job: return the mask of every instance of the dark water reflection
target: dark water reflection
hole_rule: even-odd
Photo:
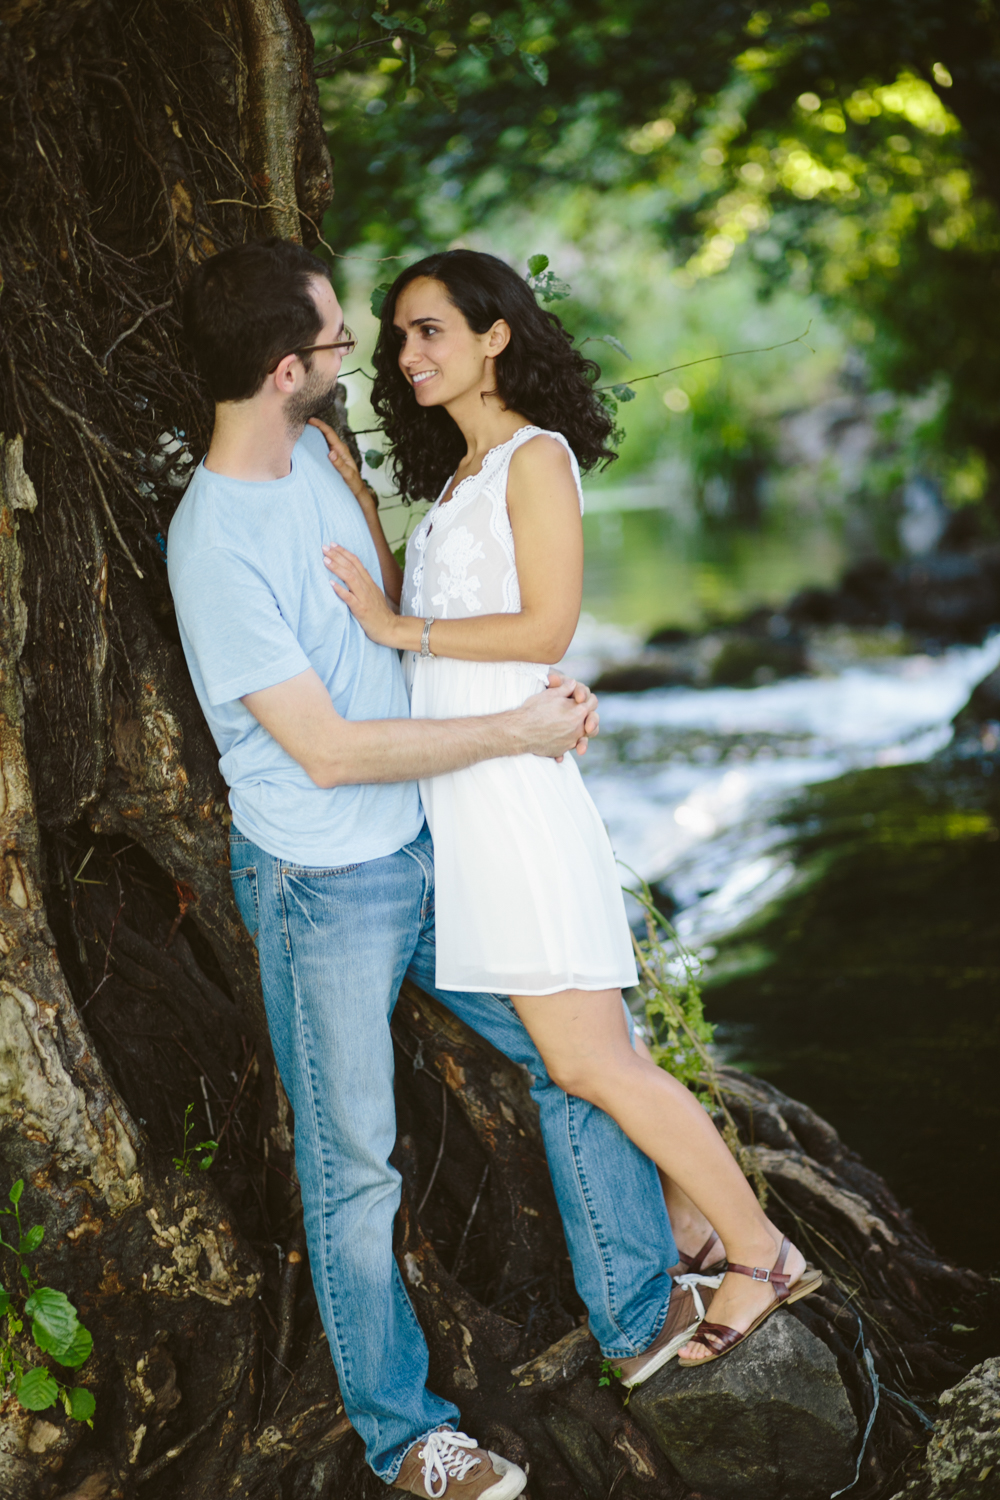
[[[719,947],[706,1005],[732,1061],[769,1079],[825,1116],[914,1211],[940,1249],[960,1262],[988,1271],[1000,1266],[998,1197],[1000,1167],[1000,757],[981,754],[963,758],[950,752],[924,765],[858,771],[803,796],[791,821],[796,862],[812,878]]]

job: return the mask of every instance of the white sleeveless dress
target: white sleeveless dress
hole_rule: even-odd
[[[575,753],[560,762],[530,755],[495,759],[418,783],[435,848],[437,985],[440,989],[542,995],[569,989],[603,990],[635,985],[637,978],[618,871],[606,830],[581,778]],[[408,540],[402,606],[403,614],[444,619],[520,611],[520,594],[506,496],[509,463],[515,450],[543,430],[528,425],[486,455],[480,472],[461,481],[445,505],[438,499]],[[440,657],[425,659],[407,651],[404,657],[413,718],[450,718],[499,712],[516,708],[547,685],[548,667],[520,662],[479,663]],[[563,435],[550,432],[568,451],[583,509],[578,464]]]

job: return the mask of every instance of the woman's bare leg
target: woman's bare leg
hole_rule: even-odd
[[[751,1266],[772,1267],[783,1237],[766,1215],[710,1118],[685,1087],[633,1047],[623,1013],[621,992],[569,990],[549,996],[512,996],[512,1001],[544,1060],[551,1078],[566,1091],[605,1110],[714,1226],[730,1261]],[[711,1319],[743,1331],[775,1296],[771,1286],[736,1275],[727,1275],[712,1302]],[[785,1269],[795,1281],[806,1265],[800,1251],[792,1247]],[[700,1359],[710,1352],[702,1346],[690,1344],[681,1352],[685,1358]]]
[[[691,1257],[695,1256],[714,1232],[714,1227],[694,1202],[662,1168],[658,1166],[658,1173],[665,1204],[678,1250]],[[655,1066],[655,1062],[646,1044],[636,1033],[633,1038],[634,1049]],[[713,1261],[720,1257],[713,1255],[709,1258]]]

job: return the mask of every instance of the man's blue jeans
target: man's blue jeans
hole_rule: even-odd
[[[389,857],[334,869],[305,868],[276,859],[232,829],[231,876],[242,919],[257,942],[264,998],[276,1061],[295,1115],[295,1150],[314,1285],[347,1415],[365,1442],[368,1463],[390,1484],[409,1446],[440,1425],[458,1425],[458,1409],[426,1389],[429,1354],[392,1253],[392,1228],[400,1197],[400,1178],[387,1161],[396,1141],[390,1017],[405,975],[532,1074],[545,1146],[579,1292],[589,1311],[591,1328],[606,1356],[626,1359],[649,1345],[665,1320],[671,1284],[666,1270],[678,1259],[654,1166],[603,1112],[556,1087],[507,997],[435,990],[433,847],[426,826],[416,841]]]

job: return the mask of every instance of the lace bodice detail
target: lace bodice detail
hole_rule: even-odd
[[[401,607],[402,614],[426,618],[457,618],[496,613],[518,613],[521,605],[513,538],[507,506],[507,478],[512,455],[523,442],[541,434],[557,439],[568,452],[583,513],[583,499],[578,463],[563,434],[525,425],[511,439],[486,453],[480,472],[461,480],[445,505],[440,496],[408,539]]]

